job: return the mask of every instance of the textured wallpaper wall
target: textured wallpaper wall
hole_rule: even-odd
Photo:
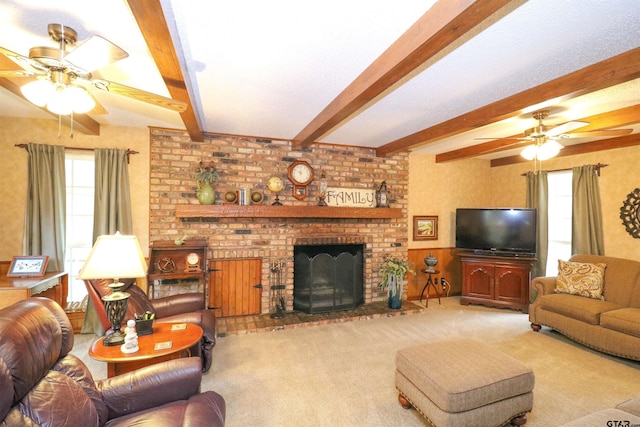
[[[11,260],[14,255],[22,255],[23,225],[26,199],[27,151],[14,145],[31,142],[74,147],[128,148],[140,152],[132,156],[129,168],[133,209],[133,227],[145,254],[148,255],[149,230],[149,129],[143,129],[102,126],[100,136],[89,136],[76,132],[73,139],[69,138],[68,128],[64,127],[61,138],[58,138],[58,120],[29,120],[17,118],[0,117],[0,169],[3,173],[0,188],[0,199],[3,205],[0,211],[0,260]]]
[[[565,169],[583,165],[600,163],[609,165],[601,170],[600,185],[605,243],[605,255],[640,260],[640,239],[636,239],[627,233],[620,217],[620,209],[627,195],[633,190],[640,187],[640,172],[637,165],[640,161],[640,146],[629,147],[591,153],[575,156],[558,157],[543,162],[543,168],[547,170]],[[526,183],[521,174],[532,169],[532,164],[528,163],[492,168],[491,179],[496,188],[504,188],[504,191],[494,191],[494,202],[497,206],[506,205],[512,201],[520,201],[524,206],[525,200]]]

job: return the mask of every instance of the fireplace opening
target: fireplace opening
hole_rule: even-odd
[[[363,279],[364,271],[363,259],[364,244],[327,244],[323,245],[294,245],[294,285],[293,294],[294,300],[293,309],[310,314],[352,309],[364,303]]]

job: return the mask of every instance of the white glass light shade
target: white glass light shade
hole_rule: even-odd
[[[54,84],[47,80],[36,80],[22,86],[21,91],[26,98],[31,102],[36,105],[41,107],[45,106],[48,102],[52,95],[55,90]]]
[[[531,145],[527,147],[520,153],[522,157],[528,160],[532,160],[537,157],[536,156],[538,150],[538,146],[536,145]]]
[[[83,87],[73,86],[68,86],[65,90],[67,98],[72,108],[75,113],[82,114],[87,112],[91,110],[95,107],[95,102],[91,96],[87,92]]]
[[[47,109],[52,112],[56,114],[63,115],[69,115],[73,110],[71,102],[65,87],[57,85],[53,93],[50,97],[49,101],[47,104]]]
[[[540,146],[538,150],[537,157],[540,160],[546,160],[553,157],[557,155],[563,146],[556,141],[551,139],[550,139]]]
[[[87,279],[132,278],[146,277],[147,265],[136,236],[130,235],[121,235],[119,232],[113,235],[105,235],[99,236],[77,277],[83,280]]]
[[[536,159],[541,161],[549,159],[557,155],[563,146],[556,141],[549,138],[545,143],[541,144],[537,144],[528,146],[521,152],[521,156],[528,160]]]

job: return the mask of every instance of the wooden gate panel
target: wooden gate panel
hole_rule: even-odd
[[[223,259],[210,261],[209,283],[210,287],[208,306],[215,310],[217,316],[223,317],[256,314],[261,314],[261,287],[255,287],[261,283],[262,260],[254,258],[244,258],[240,259]]]

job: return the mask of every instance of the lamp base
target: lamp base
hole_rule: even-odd
[[[114,346],[121,345],[124,343],[124,339],[125,335],[124,333],[120,331],[116,331],[104,337],[103,342],[104,346]]]

